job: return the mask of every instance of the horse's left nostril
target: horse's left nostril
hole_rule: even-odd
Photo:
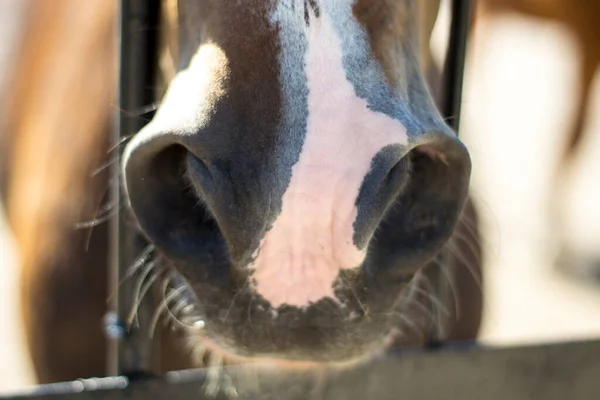
[[[370,272],[387,271],[400,276],[410,276],[428,260],[437,253],[450,236],[459,217],[467,195],[471,168],[470,158],[464,145],[454,137],[444,134],[430,134],[421,139],[403,159],[406,167],[400,169],[399,178],[394,176],[397,172],[392,170],[388,178],[392,180],[402,179],[402,184],[384,213],[373,235],[377,239],[370,243],[370,256],[367,262]],[[383,279],[389,279],[386,274],[374,274]]]

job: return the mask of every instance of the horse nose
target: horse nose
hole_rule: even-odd
[[[392,204],[397,204],[404,214],[395,218],[395,233],[390,236],[398,241],[397,246],[424,250],[449,237],[467,196],[471,167],[470,157],[465,147],[457,137],[447,132],[429,132],[412,136],[407,145],[381,151],[371,164],[370,171],[364,179],[355,203],[358,210],[354,225],[356,229],[354,240],[360,249],[365,247],[383,220],[388,219]],[[128,144],[124,153],[123,168],[127,198],[140,226],[153,242],[173,255],[192,252],[206,237],[219,233],[221,228],[203,204],[216,194],[224,202],[228,201],[226,194],[221,193],[223,184],[215,183],[220,171],[208,167],[190,136],[177,133],[157,131],[148,126]],[[239,204],[236,209],[229,209],[241,219],[244,212]],[[246,196],[246,204],[257,203],[248,190]],[[259,210],[245,210],[256,220]],[[427,229],[434,230],[435,234],[424,234]],[[207,194],[198,199],[199,190]],[[400,241],[398,232],[404,232]]]
[[[195,158],[190,151],[190,147],[185,142],[185,135],[171,131],[163,132],[150,123],[131,140],[123,152],[122,171],[124,177],[126,197],[139,226],[153,244],[157,246],[166,256],[177,260],[195,253],[199,247],[210,246],[219,230],[218,226],[194,191],[187,176],[188,166],[191,158]],[[210,175],[207,171],[205,184],[210,186]]]

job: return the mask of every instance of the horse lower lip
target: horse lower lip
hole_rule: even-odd
[[[223,364],[232,365],[250,365],[258,367],[274,367],[280,370],[313,370],[321,368],[337,368],[351,366],[362,361],[376,356],[393,348],[396,332],[392,331],[371,350],[362,354],[354,355],[344,359],[334,360],[323,359],[319,361],[316,361],[310,357],[306,359],[296,359],[286,358],[286,354],[279,354],[267,355],[263,354],[247,355],[240,355],[219,345],[216,341],[204,336],[197,336],[195,340],[195,348],[201,348],[203,352],[215,355],[222,360]]]

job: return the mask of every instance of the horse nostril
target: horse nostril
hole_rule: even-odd
[[[205,199],[209,194],[215,190],[215,179],[206,163],[189,151],[185,157],[186,163],[185,169],[187,180],[193,187],[200,198],[200,200]]]
[[[399,276],[412,273],[437,253],[449,238],[460,215],[467,194],[471,168],[470,159],[465,147],[456,138],[443,134],[433,134],[420,139],[421,143],[416,145],[409,153],[404,155],[401,162],[391,170],[387,180],[400,180],[402,184],[394,194],[393,200],[383,214],[374,235],[377,239],[370,244],[371,259],[367,261],[373,270],[386,270]]]
[[[131,207],[140,227],[152,242],[166,255],[175,259],[187,258],[191,256],[205,255],[220,246],[220,233],[218,225],[198,193],[198,188],[202,186],[206,190],[211,181],[206,165],[196,158],[190,155],[187,149],[180,145],[172,144],[157,146],[151,141],[136,143],[127,149],[124,165],[126,188]],[[202,173],[203,179],[202,185],[198,185],[196,179],[188,179],[190,172],[195,176]]]

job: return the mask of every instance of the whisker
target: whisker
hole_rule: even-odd
[[[435,258],[431,260],[441,271],[443,275],[446,279],[449,285],[452,295],[452,297],[456,319],[459,320],[461,312],[460,311],[460,306],[458,294],[458,289],[456,288],[456,284],[447,270],[447,268],[441,260]]]
[[[434,293],[418,287],[416,287],[413,289],[419,292],[428,297],[431,302],[441,311],[447,316],[445,317],[450,317],[450,314],[447,308],[442,303],[434,294]],[[433,291],[433,288],[431,284],[427,278],[427,280],[428,284]]]
[[[117,110],[122,114],[129,117],[135,117],[143,121],[149,122],[152,118],[145,118],[141,116],[145,115],[158,109],[160,102],[157,101],[148,105],[140,107],[132,111],[126,110],[121,108],[114,104],[111,104],[112,107]]]
[[[95,216],[105,213],[109,211],[114,207],[114,203],[112,202],[109,203],[110,207],[107,208],[107,205],[101,208],[101,204],[105,197],[111,184],[111,180],[109,180],[109,183],[103,193],[100,197],[97,204],[96,209]],[[89,246],[91,242],[92,234],[95,227],[91,227],[87,233],[85,239],[85,243],[84,248],[86,252],[89,250]],[[76,223],[74,229],[79,230]]]
[[[111,206],[115,208],[110,209],[107,213],[101,216],[88,221],[77,222],[75,225],[75,229],[83,229],[95,227],[101,224],[106,222],[112,218],[118,215],[124,207],[121,202],[118,207]]]
[[[419,301],[415,299],[409,304],[414,305],[424,311],[432,317],[434,317],[434,313],[431,308],[426,307],[424,304]],[[432,323],[434,322],[433,320]]]
[[[425,304],[424,304],[419,301],[415,299],[410,304],[415,306],[419,308],[427,313],[431,319],[431,324],[430,322],[429,327],[430,329],[432,325],[437,324],[437,317],[436,315],[430,307],[426,307]]]
[[[463,213],[459,219],[457,223],[457,228],[460,226],[464,226],[469,232],[471,236],[475,238],[480,236],[478,230],[477,224],[473,217],[465,213]],[[459,229],[455,229],[454,233],[457,233],[455,232]]]
[[[106,302],[110,302],[118,292],[118,289],[129,279],[134,275],[141,266],[145,265],[155,249],[154,245],[148,245],[140,254],[133,263],[127,270],[126,274],[118,283],[116,288],[112,292],[108,298]]]
[[[166,267],[152,274],[146,283],[141,290],[139,299],[136,300],[132,308],[131,314],[128,317],[128,321],[131,325],[132,320],[135,318],[135,323],[139,328],[139,309],[145,297],[149,291],[160,277],[162,273],[166,271]]]
[[[166,311],[170,321],[174,324],[187,331],[201,331],[205,326],[205,322],[198,317],[194,317],[193,322],[187,323],[177,316],[182,310],[191,305],[190,309],[194,309],[193,305],[189,303],[186,298],[182,298],[177,304],[173,310],[167,305]],[[190,317],[185,319],[191,319]],[[183,287],[180,288],[184,289]],[[179,294],[182,295],[182,293]]]
[[[430,280],[427,276],[423,275],[424,280],[424,284],[428,287],[429,290],[419,288],[429,299],[429,301],[435,311],[435,315],[434,319],[436,330],[436,336],[442,335],[443,329],[442,323],[443,323],[440,312],[450,319],[450,314],[447,308],[442,303],[436,295],[436,290]]]
[[[155,102],[150,104],[139,108],[133,112],[137,115],[141,115],[149,113],[157,110],[161,103],[161,101],[157,101]]]
[[[159,304],[153,315],[151,322],[149,333],[149,338],[153,338],[156,327],[161,316],[167,307],[167,303],[168,299],[172,293],[169,295],[166,294],[169,286],[171,283],[171,278],[165,278],[162,286],[161,293],[163,294],[163,298]]]
[[[479,250],[481,247],[480,243],[477,243],[477,239],[475,238],[470,239],[460,232],[456,230],[453,235],[453,240],[458,240],[465,244],[469,249],[475,259],[475,263],[481,263],[481,255]]]
[[[408,318],[405,314],[400,312],[396,312],[396,314],[400,319],[403,322],[411,328],[420,338],[425,340],[426,336],[423,331],[415,322]]]
[[[133,319],[137,316],[137,312],[144,296],[163,270],[156,272],[146,283],[146,280],[156,265],[156,261],[151,261],[153,262],[148,263],[142,272],[135,286],[134,291],[133,298],[134,302],[127,321],[129,326],[131,326],[133,322]]]
[[[117,156],[111,158],[107,161],[101,164],[97,167],[93,169],[90,175],[92,178],[97,176],[99,174],[107,169],[113,165],[119,162],[120,158],[121,157]],[[121,174],[120,170],[119,172],[119,176]]]
[[[458,249],[454,247],[453,243],[447,242],[446,248],[451,254],[455,256],[458,260],[470,273],[472,277],[478,286],[479,290],[483,292],[481,278],[473,265],[467,261]]]
[[[175,307],[171,310],[170,311],[173,316],[173,318],[179,318],[177,317],[182,311],[182,310],[191,305],[187,299],[186,298],[182,298],[176,303]]]
[[[119,141],[108,149],[107,154],[110,154],[121,147],[124,144],[133,138],[136,134],[134,133],[135,134],[131,134],[123,136]]]
[[[156,246],[149,244],[140,254],[133,264],[128,268],[127,272],[127,276],[132,276],[140,268],[146,263],[154,251]]]
[[[156,327],[161,316],[164,312],[168,310],[170,302],[176,298],[177,296],[181,296],[181,290],[185,289],[185,287],[181,286],[175,289],[172,289],[170,293],[166,295],[168,287],[171,283],[171,278],[166,278],[163,287],[163,300],[157,309],[152,319],[150,331],[150,338],[153,338]]]

